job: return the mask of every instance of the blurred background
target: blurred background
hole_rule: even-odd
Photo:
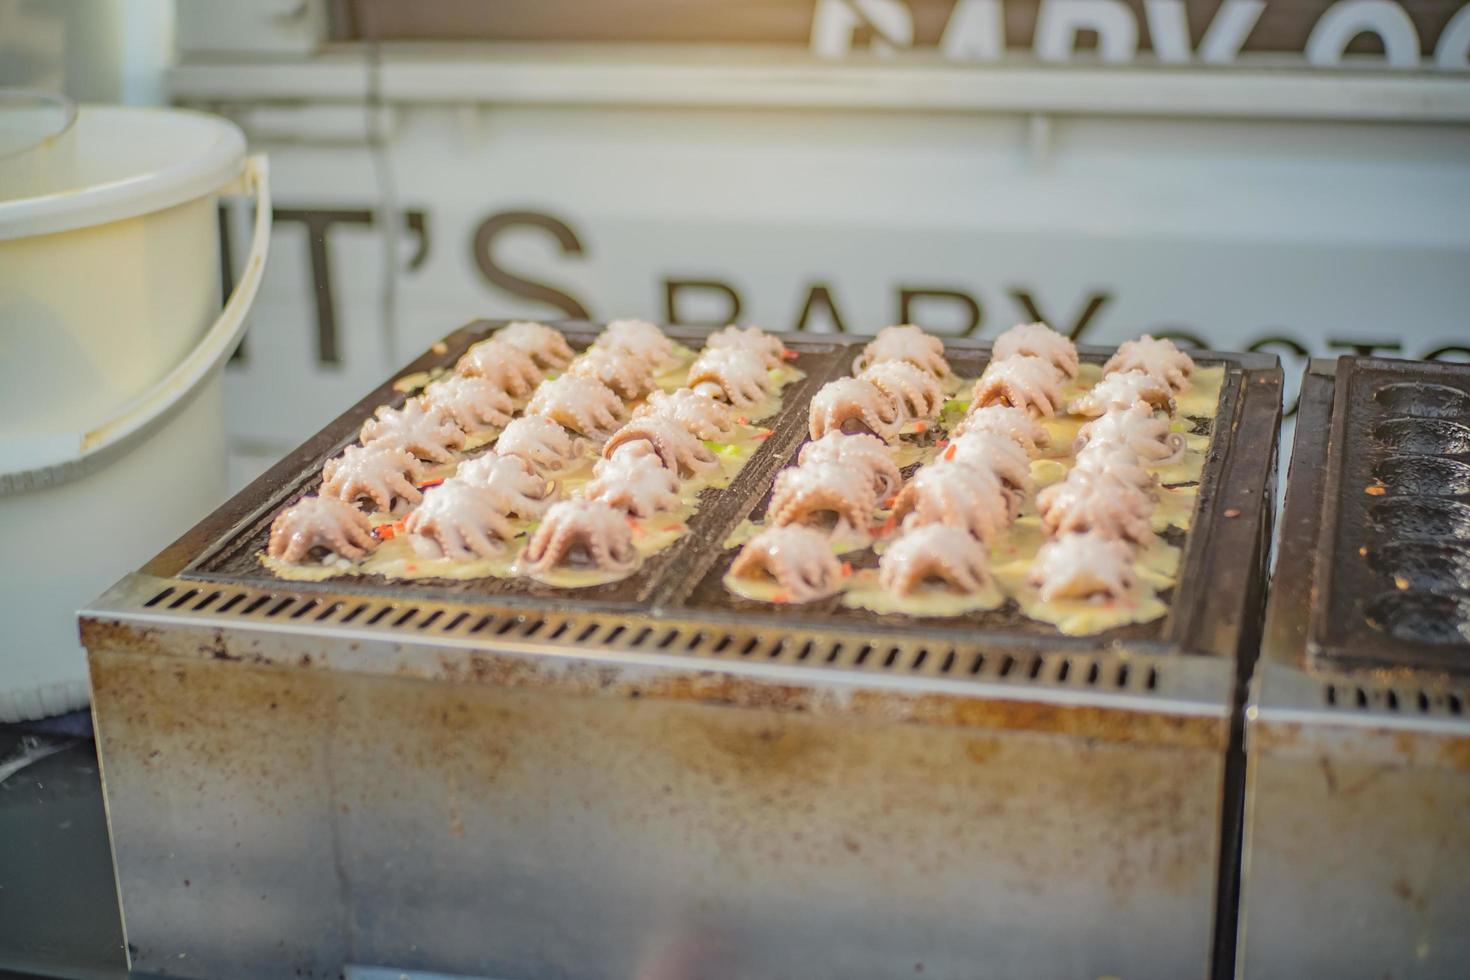
[[[231,486],[238,488],[438,337],[473,317],[616,318],[863,333],[900,320],[980,338],[1040,317],[1083,342],[1108,344],[1145,330],[1224,350],[1265,350],[1283,357],[1291,390],[1308,357],[1360,353],[1470,360],[1470,6],[1455,0],[634,0],[429,0],[411,4],[364,0],[76,0],[0,0],[0,85],[60,90],[80,101],[183,105],[228,117],[271,159],[275,206],[270,262],[245,342],[226,374]],[[226,292],[248,239],[248,204],[221,206]]]

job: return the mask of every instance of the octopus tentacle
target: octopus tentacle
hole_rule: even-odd
[[[652,447],[662,465],[677,475],[686,478],[718,467],[718,459],[706,446],[675,421],[655,416],[650,416],[630,422],[619,429],[609,439],[603,449],[603,458],[610,458],[617,452],[633,443],[646,443]]]
[[[1040,448],[1049,445],[1050,437],[1045,427],[1026,410],[1003,405],[992,405],[972,409],[969,414],[956,425],[951,434],[951,438],[965,435],[971,432],[991,432],[1013,441],[1024,449],[1029,456],[1036,457]]]
[[[1115,353],[1104,365],[1104,374],[1134,370],[1139,370],[1158,381],[1168,385],[1176,393],[1186,389],[1195,366],[1193,360],[1168,339],[1158,339],[1146,334],[1136,339],[1127,341],[1120,345]]]
[[[763,575],[772,578],[787,594],[789,601],[799,603],[827,597],[837,591],[842,577],[841,567],[825,535],[818,531],[798,525],[768,528],[749,541],[732,563],[729,574],[736,578],[754,579]]]
[[[901,596],[909,595],[928,582],[936,580],[958,594],[975,594],[990,583],[988,551],[980,541],[968,534],[958,534],[942,524],[930,524],[914,528],[889,545],[879,561],[879,584],[886,592]]]
[[[926,420],[937,418],[944,404],[945,398],[943,389],[934,375],[906,361],[884,361],[870,366],[856,377],[874,385],[890,403],[894,416],[901,419]]]
[[[705,341],[704,348],[708,350],[719,349],[739,349],[748,351],[760,357],[764,365],[767,369],[777,367],[784,361],[786,349],[780,338],[766,332],[760,328],[753,326],[743,328],[731,325],[709,335]]]
[[[505,544],[515,536],[515,527],[509,518],[503,497],[483,486],[456,477],[428,490],[422,504],[405,519],[404,528],[409,533],[411,547],[421,556],[434,559],[468,560],[493,557],[503,552]]]
[[[594,342],[594,348],[615,353],[621,352],[646,362],[653,371],[663,370],[677,361],[673,343],[656,325],[646,321],[625,319],[609,322]]]
[[[1134,450],[1125,445],[1095,440],[1077,451],[1073,472],[1093,474],[1123,482],[1151,495],[1157,482]]]
[[[1129,409],[1139,402],[1173,416],[1176,407],[1169,385],[1139,370],[1126,370],[1108,374],[1088,391],[1070,403],[1068,410],[1075,415],[1100,416],[1113,409]]]
[[[366,498],[379,511],[388,512],[399,503],[416,504],[423,496],[415,484],[424,477],[424,467],[410,451],[381,442],[362,446],[348,446],[340,456],[328,461],[323,468],[321,494],[354,504]]]
[[[1100,598],[1116,600],[1126,597],[1136,585],[1137,576],[1133,566],[1132,550],[1125,542],[1096,533],[1065,534],[1042,546],[1031,566],[1030,581],[1039,588],[1040,599],[1047,602],[1069,598]]]
[[[626,445],[610,457],[598,461],[594,468],[594,478],[583,487],[586,499],[600,500],[635,517],[644,518],[660,512],[678,509],[682,503],[678,495],[679,481],[676,473],[663,465],[649,442],[635,442]]]
[[[538,416],[530,415],[513,420],[501,434],[495,444],[494,450],[497,455],[519,457],[541,476],[556,476],[571,467],[583,450],[585,444],[574,438],[561,426],[552,420]]]
[[[729,405],[701,392],[686,388],[681,388],[670,392],[656,391],[633,412],[633,418],[660,417],[675,421],[695,437],[702,440],[716,440],[728,437],[736,431],[737,422]]]
[[[574,359],[575,353],[561,332],[541,323],[517,320],[494,332],[494,338],[516,347],[526,353],[539,368],[546,370],[562,370]]]
[[[992,432],[972,431],[951,440],[942,453],[941,459],[988,471],[1000,481],[1007,495],[1012,519],[1018,516],[1022,499],[1031,492],[1032,486],[1029,457],[1020,445]]]
[[[601,440],[610,434],[628,417],[623,404],[614,391],[595,378],[567,374],[552,380],[542,382],[526,407],[526,414],[548,418],[590,439]]]
[[[450,417],[466,434],[475,435],[498,431],[510,422],[515,410],[514,401],[508,393],[487,378],[454,375],[427,385],[421,398],[427,408],[440,410]]]
[[[626,517],[623,512],[600,500],[572,499],[559,502],[548,510],[526,546],[524,553],[532,571],[544,573],[562,565],[578,563],[589,564],[596,568],[611,571],[625,571],[635,566],[638,558]]]
[[[1071,340],[1041,322],[1019,324],[998,335],[992,346],[993,359],[1001,360],[1024,355],[1037,356],[1046,360],[1068,378],[1076,378],[1079,368],[1079,360],[1076,348]]]
[[[321,549],[349,559],[362,558],[378,545],[367,516],[351,505],[333,497],[307,496],[279,514],[272,523],[266,551],[270,556],[292,563],[302,562],[315,550]]]
[[[845,528],[862,533],[868,533],[877,503],[870,478],[859,470],[829,465],[792,467],[781,471],[774,482],[771,500],[767,512],[770,521],[775,527],[795,524],[814,525],[829,517],[834,519],[833,532]]]
[[[1150,521],[1155,502],[1137,487],[1094,471],[1081,471],[1074,469],[1065,480],[1047,487],[1037,495],[1037,509],[1044,529],[1052,535],[1088,532],[1143,544],[1155,538]]]
[[[908,362],[943,381],[953,376],[944,354],[944,344],[938,337],[928,334],[916,325],[898,325],[882,328],[854,361],[853,370],[860,373],[875,364],[890,361]]]
[[[497,337],[492,337],[470,347],[457,363],[456,372],[461,375],[485,378],[514,398],[524,398],[544,377],[530,355],[519,347]]]
[[[450,462],[454,457],[454,452],[465,446],[466,434],[442,408],[429,407],[419,398],[408,400],[400,410],[382,406],[378,408],[375,417],[367,420],[360,429],[360,441],[365,445],[379,442],[409,451],[418,457],[436,462]]]
[[[829,431],[820,438],[804,445],[798,456],[798,465],[806,467],[836,466],[859,468],[870,478],[877,500],[885,501],[901,488],[903,477],[882,439],[866,434],[848,434],[838,431]]]
[[[1146,403],[1136,402],[1127,408],[1112,408],[1080,428],[1074,448],[1077,452],[1092,444],[1108,444],[1126,446],[1144,460],[1155,465],[1165,465],[1176,462],[1182,457],[1186,444],[1183,434],[1171,431],[1169,423],[1156,415]]]
[[[557,486],[538,473],[529,461],[516,455],[490,453],[463,463],[458,467],[455,478],[465,483],[483,488],[496,496],[505,512],[526,519],[536,519],[555,501]]]
[[[829,432],[859,433],[865,430],[887,443],[897,440],[899,427],[890,402],[873,383],[855,378],[845,378],[827,382],[813,397],[809,405],[809,432],[812,440],[819,440]]]
[[[894,516],[906,530],[929,524],[941,524],[965,531],[989,545],[1011,522],[1011,506],[1002,484],[990,471],[951,462],[941,462],[924,466],[908,483],[895,501]]]
[[[729,403],[738,408],[751,408],[758,404],[770,394],[772,382],[761,356],[748,350],[736,348],[717,348],[704,350],[690,367],[687,380],[688,387]]]
[[[638,399],[654,390],[656,386],[653,368],[645,361],[627,354],[603,349],[593,349],[572,363],[568,374],[595,379],[612,390],[621,398],[627,401]]]
[[[1050,417],[1061,407],[1063,399],[1061,389],[1062,375],[1048,360],[1030,355],[1019,355],[1002,360],[992,360],[974,386],[972,393],[972,406],[1006,405],[1026,410],[1035,415]]]

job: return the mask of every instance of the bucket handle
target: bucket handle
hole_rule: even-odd
[[[186,358],[162,379],[116,412],[113,416],[83,432],[27,439],[0,441],[0,495],[56,485],[78,477],[103,457],[147,433],[212,375],[236,347],[245,330],[246,319],[262,278],[268,252],[272,218],[268,162],[264,154],[247,157],[239,178],[222,189],[221,193],[242,193],[256,198],[251,245],[242,274],[214,324]]]

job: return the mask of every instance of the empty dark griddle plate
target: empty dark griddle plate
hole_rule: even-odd
[[[1470,592],[1470,543],[1445,541],[1404,541],[1385,545],[1371,550],[1367,556],[1369,564],[1378,572],[1394,580],[1396,586],[1402,590],[1433,592]]]
[[[1452,458],[1415,455],[1400,455],[1381,459],[1374,465],[1373,474],[1390,493],[1432,496],[1453,496],[1470,494],[1470,465]]]
[[[1371,597],[1364,605],[1364,614],[1371,626],[1400,640],[1439,645],[1470,645],[1470,594],[1450,595],[1401,591],[1390,591]]]
[[[1450,539],[1470,541],[1470,506],[1455,500],[1430,497],[1401,497],[1383,499],[1369,510],[1370,521],[1377,532],[1398,539]]]
[[[1404,454],[1442,455],[1470,453],[1470,427],[1448,419],[1430,418],[1398,417],[1381,421],[1372,426],[1373,437],[1389,451]]]
[[[1385,385],[1378,389],[1373,396],[1375,401],[1394,414],[1427,418],[1454,419],[1470,418],[1470,393],[1449,386],[1424,382],[1400,382]]]

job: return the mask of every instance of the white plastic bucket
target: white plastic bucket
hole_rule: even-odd
[[[239,340],[264,268],[272,219],[265,158],[246,156],[243,134],[227,121],[187,111],[83,106],[69,129],[28,150],[0,157],[0,722],[40,717],[85,706],[88,694],[85,658],[77,639],[76,609],[169,542],[220,501],[226,489],[221,369]],[[221,312],[216,198],[238,191],[255,197],[254,235],[243,272]]]

